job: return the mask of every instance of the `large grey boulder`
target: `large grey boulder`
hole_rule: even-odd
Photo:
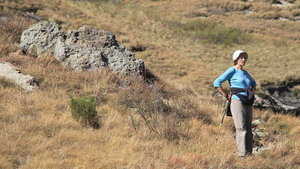
[[[57,40],[63,34],[60,32],[60,28],[59,25],[58,25],[53,22],[43,21],[45,22],[40,22],[31,26],[31,27],[23,32],[21,36],[20,43],[19,45],[24,52],[37,57],[47,54],[53,54],[53,48]]]
[[[53,54],[56,59],[64,66],[77,71],[84,71],[82,70],[93,71],[102,68],[107,67],[118,74],[129,76],[145,76],[145,66],[143,61],[134,59],[135,54],[117,41],[114,34],[112,32],[101,30],[97,30],[90,26],[83,26],[77,30],[71,30],[66,33],[60,31],[59,26],[53,22],[46,21],[35,24],[22,33],[20,47],[26,53],[39,57],[45,54]]]

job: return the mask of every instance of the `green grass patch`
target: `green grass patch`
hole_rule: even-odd
[[[291,91],[293,95],[294,96],[298,99],[300,99],[300,88],[292,88]]]
[[[174,31],[181,34],[187,35],[191,37],[191,35],[194,39],[198,39],[201,41],[205,43],[218,44],[230,45],[235,44],[244,44],[247,42],[249,42],[250,38],[247,34],[242,32],[241,30],[234,28],[228,28],[226,27],[209,20],[196,20],[198,21],[193,21],[186,23],[181,23],[177,21],[173,21],[169,22],[169,26],[173,27]]]

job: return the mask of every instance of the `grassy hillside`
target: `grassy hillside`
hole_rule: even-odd
[[[0,168],[295,168],[299,166],[300,130],[298,117],[276,114],[268,110],[254,110],[254,119],[260,119],[265,122],[258,127],[263,128],[270,134],[262,139],[255,138],[255,145],[272,149],[242,160],[236,157],[236,151],[233,120],[227,116],[219,134],[219,124],[224,102],[213,96],[212,81],[232,65],[231,56],[235,50],[242,49],[248,52],[249,58],[246,68],[259,83],[280,81],[289,78],[298,78],[299,67],[300,39],[299,29],[300,23],[297,18],[300,14],[300,1],[294,0],[287,6],[278,6],[269,1],[253,1],[211,0],[206,1],[192,0],[139,1],[133,0],[89,0],[83,1],[69,0],[12,0],[6,1],[0,0],[0,60],[12,63],[24,73],[34,76],[40,85],[40,90],[32,92],[24,91],[6,79],[1,78],[0,103]],[[51,57],[37,58],[17,53],[21,32],[36,21],[22,16],[28,12],[60,24],[63,30],[77,29],[85,24],[101,29],[113,32],[119,42],[135,51],[136,58],[144,60],[148,70],[160,79],[149,87],[137,79],[132,79],[131,86],[124,88],[124,80],[105,70],[79,73],[64,68]],[[71,116],[70,96],[77,97],[95,97],[99,128],[83,126]]]

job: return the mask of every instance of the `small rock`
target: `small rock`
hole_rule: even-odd
[[[30,91],[37,90],[39,87],[38,83],[37,83],[33,77],[29,75],[25,75],[19,70],[9,63],[7,62],[0,62],[0,76],[2,76],[8,79],[14,80],[13,81],[24,89]]]

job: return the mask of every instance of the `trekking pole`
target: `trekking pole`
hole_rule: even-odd
[[[228,106],[228,104],[230,104],[229,100],[227,99],[226,101],[225,108],[224,108],[222,117],[220,123],[218,131],[218,136],[220,133],[220,131],[224,121],[224,118],[226,114]],[[216,140],[218,140],[218,137],[216,137]]]

